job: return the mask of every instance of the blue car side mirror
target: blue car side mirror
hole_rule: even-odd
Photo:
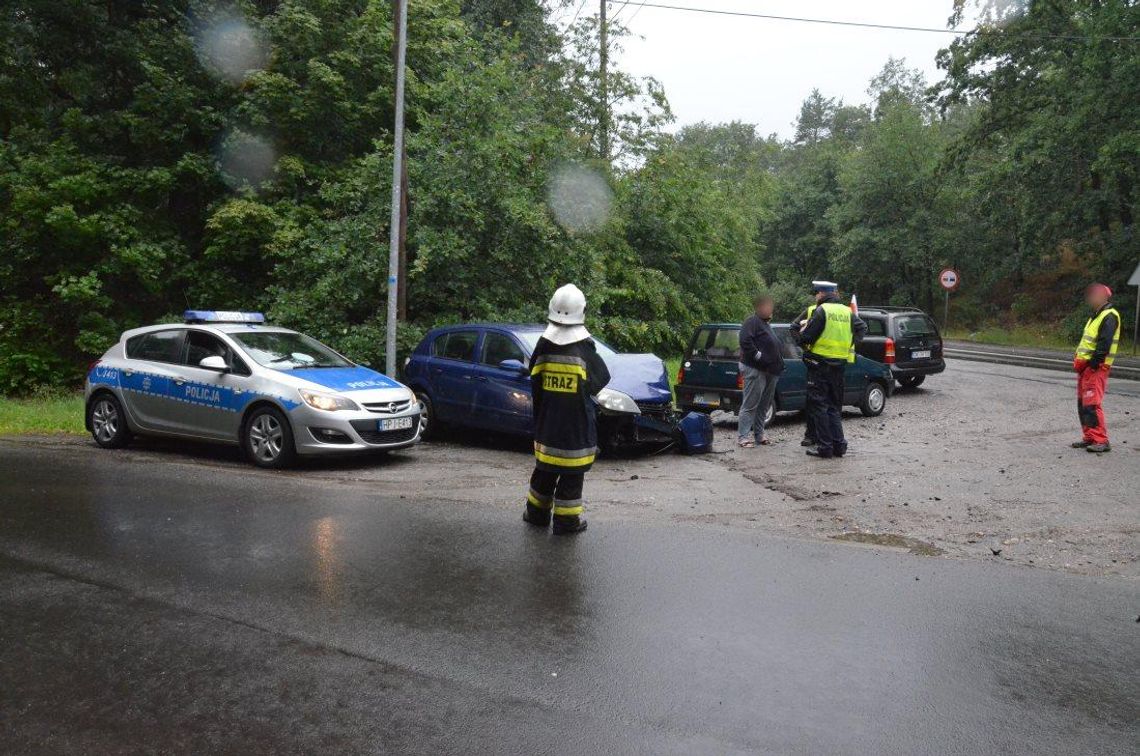
[[[527,371],[526,367],[520,360],[514,359],[508,359],[500,362],[498,366],[501,369],[514,372],[521,374],[525,374]]]

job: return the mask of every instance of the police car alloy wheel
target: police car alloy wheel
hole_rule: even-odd
[[[880,415],[884,410],[886,402],[886,394],[882,385],[878,383],[869,383],[865,390],[863,399],[860,406],[860,410],[864,416],[872,417]]]
[[[99,446],[106,448],[121,448],[130,442],[131,434],[126,424],[126,419],[120,403],[114,396],[105,393],[97,395],[88,408],[88,423],[94,439]]]
[[[282,413],[274,408],[263,407],[254,411],[246,422],[243,437],[243,443],[248,457],[258,466],[276,469],[288,466],[293,460],[296,454],[291,427]]]

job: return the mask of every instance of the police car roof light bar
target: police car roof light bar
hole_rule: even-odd
[[[186,310],[183,316],[186,324],[203,323],[229,323],[252,324],[262,324],[266,322],[265,314],[250,312],[191,310]]]

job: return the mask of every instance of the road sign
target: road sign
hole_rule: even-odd
[[[1134,323],[1133,348],[1133,355],[1137,355],[1138,343],[1140,340],[1140,264],[1139,264],[1128,281],[1128,285],[1137,286],[1137,304]]]
[[[960,283],[960,275],[954,268],[946,268],[941,271],[939,275],[939,283],[942,288],[949,292],[957,289]]]

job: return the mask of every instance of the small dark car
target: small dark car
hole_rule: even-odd
[[[699,325],[684,357],[675,388],[678,405],[681,411],[711,412],[716,409],[739,412],[743,387],[743,376],[739,368],[739,337],[741,324],[722,324]],[[855,363],[848,364],[845,375],[845,404],[858,408],[866,416],[876,416],[882,413],[894,386],[890,370],[887,366],[857,354]],[[788,324],[773,324],[773,330],[782,343],[786,367],[778,382],[774,402],[763,422],[769,423],[777,412],[803,410],[806,404],[806,368],[802,361],[802,352],[795,342]]]
[[[404,366],[404,381],[417,392],[423,406],[423,436],[430,438],[441,425],[452,425],[526,436],[533,434],[531,379],[526,366],[546,326],[535,324],[491,324],[454,325],[433,329],[422,340]],[[611,375],[610,383],[597,396],[599,444],[604,452],[648,444],[668,443],[674,440],[677,423],[666,368],[661,359],[651,354],[621,354],[595,338],[595,344]]]
[[[904,388],[913,388],[922,384],[927,376],[942,373],[945,369],[942,337],[932,318],[917,308],[859,306],[859,316],[867,325],[868,329],[863,341],[855,347],[858,354],[889,366],[894,379]]]

